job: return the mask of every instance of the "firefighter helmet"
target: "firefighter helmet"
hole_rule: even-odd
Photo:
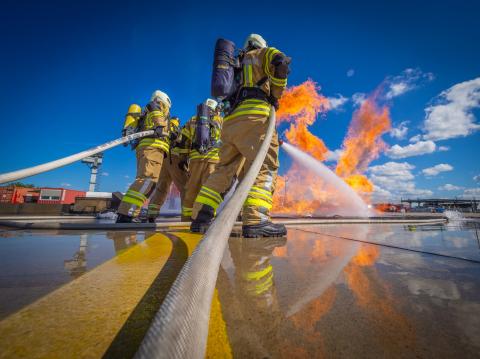
[[[159,90],[155,90],[157,91],[154,91],[151,97],[151,101],[161,102],[167,106],[169,109],[171,106],[171,101],[168,95],[165,93]]]
[[[258,49],[267,47],[267,44],[265,40],[261,35],[257,34],[251,34],[245,39],[244,49],[246,49],[249,47],[256,48]]]
[[[209,98],[205,101],[205,105],[213,111],[215,111],[216,108],[218,104],[217,101],[214,100]]]

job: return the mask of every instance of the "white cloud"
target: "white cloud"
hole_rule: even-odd
[[[446,184],[437,188],[439,189],[437,190],[450,191],[454,191],[463,189],[463,187],[457,186],[450,184]]]
[[[409,142],[414,143],[419,142],[421,140],[422,136],[420,135],[416,135],[412,137],[409,140]]]
[[[348,98],[345,97],[340,94],[339,94],[335,96],[337,97],[329,97],[328,100],[330,105],[330,109],[334,110],[336,109],[340,109],[347,101],[348,103]]]
[[[348,76],[346,77],[350,77],[354,76],[355,72],[355,70],[353,69],[349,69],[346,74]]]
[[[408,125],[408,121],[403,121],[396,127],[391,129],[389,133],[392,138],[395,138],[401,140],[405,138],[407,134],[408,130],[407,123]]]
[[[374,198],[378,200],[377,198],[388,196],[392,199],[409,196],[421,197],[422,196],[430,196],[434,193],[429,190],[416,188],[414,181],[414,176],[411,171],[416,167],[406,162],[401,163],[397,162],[388,162],[382,165],[373,166],[368,169],[370,179],[374,185]]]
[[[102,172],[101,175],[104,176],[109,176],[109,173],[107,172]]]
[[[414,178],[413,174],[410,172],[416,167],[406,162],[401,163],[397,162],[387,162],[387,163],[370,167],[368,170],[372,175],[380,176],[384,176],[399,177],[409,180]]]
[[[435,152],[436,148],[436,144],[432,141],[420,141],[413,144],[410,144],[403,147],[397,144],[393,146],[386,151],[387,156],[394,159],[398,159],[427,154]]]
[[[364,93],[354,93],[352,96],[352,100],[355,106],[361,106],[366,99],[366,94]]]
[[[326,157],[326,161],[329,162],[338,161],[343,152],[341,149],[339,149],[332,151],[328,151]]]
[[[468,188],[470,189],[465,189],[463,194],[460,196],[463,198],[475,198],[479,199],[480,197],[480,188]]]
[[[480,107],[480,77],[473,80],[463,82],[455,85],[441,93],[437,99],[437,104],[426,107],[426,117],[424,125],[424,129],[426,133],[422,138],[430,140],[441,140],[458,137],[464,137],[480,129],[480,125],[476,123],[476,119],[472,112],[473,109]]]
[[[392,99],[399,96],[404,94],[420,86],[429,81],[433,80],[434,77],[432,73],[423,73],[420,69],[416,68],[416,69],[409,68],[404,70],[400,75],[392,77],[388,77],[385,81],[386,87],[386,92],[385,97],[388,99]]]
[[[438,151],[442,152],[445,151],[449,151],[450,149],[450,147],[446,146],[439,146],[438,149]]]
[[[480,175],[477,175],[473,177],[473,180],[476,182],[480,182]]]
[[[125,180],[126,179],[129,179],[131,177],[128,175],[124,175]]]
[[[439,164],[432,167],[427,168],[422,170],[422,173],[427,176],[435,176],[442,172],[446,172],[454,170],[453,169],[453,167],[451,165],[447,164]]]
[[[70,187],[73,186],[69,183],[61,183],[60,185],[63,187]]]
[[[401,95],[409,90],[409,87],[407,83],[403,82],[398,82],[400,83],[395,83],[390,85],[390,90],[387,92],[386,97],[390,99]]]
[[[372,194],[373,200],[377,202],[384,201],[388,201],[394,198],[394,196],[391,192],[376,185],[374,185],[374,189]]]

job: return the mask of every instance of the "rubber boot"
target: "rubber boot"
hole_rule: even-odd
[[[269,221],[263,223],[252,225],[244,225],[242,228],[242,232],[243,236],[247,238],[266,237],[281,237],[287,235],[287,231],[285,225],[281,224],[276,224]]]
[[[202,233],[202,234],[206,232],[213,221],[214,215],[214,211],[212,207],[206,206],[204,205],[199,212],[196,219],[192,220],[191,226],[190,227],[190,231],[194,233]]]
[[[118,213],[117,216],[116,223],[132,223],[132,217]]]

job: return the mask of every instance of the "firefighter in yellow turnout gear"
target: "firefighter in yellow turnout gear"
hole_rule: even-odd
[[[164,161],[158,182],[156,186],[155,191],[150,201],[148,208],[148,221],[154,224],[156,217],[159,215],[160,209],[166,200],[172,181],[179,191],[182,205],[183,205],[185,192],[184,189],[188,179],[187,172],[184,164],[186,163],[188,155],[188,150],[181,148],[178,142],[181,136],[181,131],[178,118],[172,118],[170,121],[170,132],[169,141],[170,147],[168,156]],[[182,217],[182,221],[187,221],[191,219],[189,215],[187,219]]]
[[[217,208],[223,200],[222,196],[229,186],[242,161],[245,157],[245,173],[249,169],[257,154],[268,128],[268,120],[272,105],[278,108],[278,101],[287,84],[289,59],[280,51],[267,45],[265,41],[260,35],[253,34],[248,37],[244,47],[245,51],[240,61],[242,68],[241,82],[236,94],[233,109],[224,119],[221,140],[222,144],[219,154],[220,159],[215,171],[202,187],[193,205],[191,232],[205,232],[211,223]],[[266,157],[244,204],[242,217],[243,223],[242,233],[246,237],[279,236],[287,235],[285,226],[272,223],[269,216],[279,163],[278,158],[279,144],[277,132],[273,137]]]
[[[204,104],[198,106],[198,112],[203,110],[204,114],[198,113],[190,119],[182,130],[181,148],[188,151],[189,155],[188,174],[188,180],[185,187],[185,197],[182,206],[182,218],[186,218],[190,219],[194,201],[200,190],[202,184],[206,182],[211,173],[215,170],[215,167],[219,160],[219,155],[220,137],[223,119],[217,110],[217,102],[211,99],[207,99]]]
[[[168,151],[169,147],[168,137],[169,133],[168,121],[171,102],[167,94],[158,90],[152,94],[151,100],[145,108],[143,113],[136,123],[132,122],[123,131],[127,133],[137,129],[142,131],[155,129],[154,135],[141,139],[136,147],[137,169],[135,181],[131,185],[124,196],[120,204],[118,211],[117,223],[126,223],[138,221],[137,218],[144,203],[151,194],[154,189],[159,177],[165,155]]]

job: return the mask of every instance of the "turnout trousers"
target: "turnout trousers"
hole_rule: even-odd
[[[214,213],[223,200],[222,196],[230,186],[234,175],[238,173],[239,169],[245,157],[244,171],[247,173],[256,156],[266,134],[268,126],[268,114],[260,116],[256,114],[244,114],[224,121],[221,138],[222,144],[219,155],[220,159],[216,169],[202,186],[193,206],[192,218],[196,219],[203,206],[211,207]],[[242,220],[244,225],[250,225],[262,223],[270,220],[269,212],[272,207],[272,198],[275,187],[277,173],[279,165],[278,156],[279,147],[278,136],[275,130],[265,159],[245,202],[243,208]]]
[[[189,167],[189,173],[188,180],[185,187],[185,196],[184,201],[182,205],[182,218],[186,218],[190,219],[192,213],[193,205],[198,194],[202,186],[207,180],[214,171],[216,166],[216,161],[200,160],[190,160]]]
[[[132,217],[138,217],[142,206],[151,194],[155,187],[160,174],[164,157],[164,151],[158,147],[144,146],[146,147],[137,148],[136,152],[137,162],[137,171],[135,180],[131,185],[122,199],[118,211],[119,214],[126,215]]]
[[[185,191],[184,189],[188,179],[186,171],[180,170],[179,165],[181,159],[178,155],[170,154],[165,160],[161,170],[159,179],[154,191],[154,193],[150,201],[148,209],[148,218],[156,218],[159,214],[160,210],[166,199],[170,189],[172,182],[180,192],[181,203],[183,207]],[[184,219],[182,215],[182,222]]]

